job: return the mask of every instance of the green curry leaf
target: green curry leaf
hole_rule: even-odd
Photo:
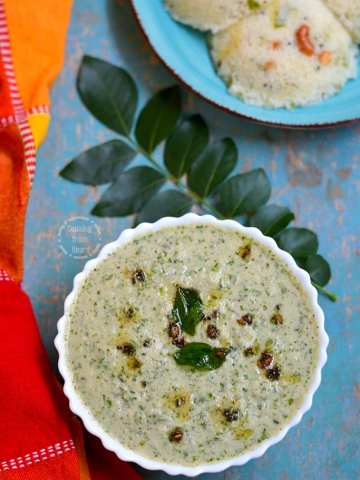
[[[223,349],[219,348],[215,348],[205,343],[197,342],[184,344],[186,345],[174,353],[174,358],[179,365],[189,366],[199,370],[213,370],[219,368],[225,361],[227,352]]]
[[[180,325],[183,331],[191,335],[195,334],[196,325],[203,319],[203,303],[198,292],[194,289],[178,287],[177,289],[172,314],[174,321]]]
[[[183,193],[176,190],[168,190],[160,192],[153,197],[148,202],[139,213],[136,218],[135,224],[138,224],[142,222],[153,222],[163,217],[169,216],[178,217],[188,212],[191,208],[193,201],[190,197]]]
[[[295,258],[299,266],[308,272],[311,278],[312,282],[322,287],[326,285],[329,281],[331,277],[331,271],[330,267],[328,263],[321,255],[316,254],[314,255],[310,255],[305,258]]]
[[[138,144],[148,153],[152,153],[161,142],[171,134],[178,121],[181,111],[181,89],[177,86],[173,86],[157,92],[148,102],[140,113],[139,117],[137,121],[135,133]]]
[[[193,115],[180,123],[172,134],[168,138],[165,145],[164,162],[168,170],[176,179],[180,178],[186,173],[197,158],[203,151],[208,144],[209,136],[208,126],[200,115]]]
[[[200,198],[204,198],[208,196],[218,184],[224,180],[235,167],[237,160],[237,147],[233,140],[228,137],[210,145],[194,163],[189,173],[188,184],[191,190],[197,194]]]
[[[316,253],[318,249],[318,240],[317,236],[313,231],[303,228],[299,228],[293,227],[282,231],[276,238],[277,243],[280,248],[286,251],[296,258],[302,258]]]
[[[254,215],[250,217],[249,226],[256,227],[260,229],[264,235],[273,236],[277,234],[281,231],[286,228],[291,221],[294,220],[295,216],[288,208],[276,205],[265,205],[260,207]]]
[[[232,177],[222,184],[213,195],[212,202],[216,209],[227,218],[231,218],[246,213],[255,211],[269,200],[271,192],[271,186],[268,178],[264,170],[260,168],[241,174]]]
[[[105,216],[109,217],[130,215],[140,210],[144,205],[161,187],[165,183],[165,178],[156,170],[152,168],[143,166],[139,166],[131,169],[121,174],[117,179],[104,193],[91,212],[97,216]]]
[[[132,78],[127,71],[103,60],[91,56],[85,55],[82,60],[78,74],[77,81],[77,89],[82,101],[89,111],[100,121],[109,128],[123,135],[129,136],[131,129],[137,104],[138,95],[137,88]]]
[[[121,140],[112,140],[105,143],[98,145],[83,152],[75,158],[61,170],[59,174],[64,178],[73,182],[89,185],[101,185],[115,181],[122,171],[128,166],[132,159],[136,156],[137,152]]]

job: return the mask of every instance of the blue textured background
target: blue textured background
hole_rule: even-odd
[[[276,130],[255,125],[218,111],[192,95],[186,94],[186,110],[203,113],[215,136],[231,135],[237,141],[240,154],[239,171],[260,165],[266,169],[274,186],[272,200],[291,207],[296,213],[296,224],[313,228],[319,233],[321,252],[330,260],[333,270],[333,279],[329,287],[339,295],[336,305],[321,297],[320,301],[326,315],[326,328],[330,336],[329,361],[325,368],[321,387],[316,395],[313,407],[299,426],[292,430],[282,443],[272,448],[260,459],[216,475],[203,475],[203,479],[262,480],[266,479],[285,480],[354,480],[360,478],[360,320],[359,283],[360,183],[360,124],[333,130],[308,132]],[[63,222],[74,216],[86,216],[100,194],[99,190],[69,183],[58,177],[58,172],[70,158],[85,148],[115,136],[91,117],[82,106],[75,91],[75,75],[83,52],[99,56],[126,67],[135,75],[143,101],[152,92],[162,86],[174,83],[173,79],[158,62],[144,41],[133,18],[127,1],[96,2],[92,0],[79,0],[75,2],[67,44],[65,66],[53,89],[53,117],[48,136],[38,156],[38,167],[28,215],[26,238],[26,272],[24,286],[31,297],[48,351],[54,363],[55,354],[52,342],[56,331],[56,322],[62,312],[64,298],[71,288],[72,278],[82,267],[84,260],[76,260],[64,255],[57,245],[57,233]],[[115,238],[128,223],[126,219],[95,219],[101,229],[103,243]],[[143,473],[147,479],[166,479],[165,473]]]

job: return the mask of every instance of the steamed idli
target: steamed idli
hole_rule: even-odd
[[[269,3],[269,0],[164,0],[171,14],[176,20],[203,31],[209,30],[216,33],[220,30],[229,26],[235,22],[241,17],[254,11],[259,11],[265,4]]]
[[[245,102],[270,107],[284,107],[288,108],[315,103],[337,92],[348,80],[356,75],[356,59],[357,49],[353,44],[350,35],[324,4],[319,0],[283,0],[273,2],[266,9],[248,15],[226,29],[213,35],[211,41],[211,52],[219,73],[229,86],[230,93],[242,97]]]
[[[356,42],[360,44],[360,0],[325,0],[325,2],[340,20],[343,24],[350,32]]]

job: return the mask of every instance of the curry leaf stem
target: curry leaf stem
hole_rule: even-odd
[[[191,197],[195,202],[195,203],[215,216],[221,219],[225,219],[224,215],[211,205],[209,201],[204,198],[199,197],[197,194],[188,189],[180,179],[176,179],[169,173],[167,169],[161,166],[150,153],[146,152],[136,141],[129,136],[127,138],[132,147],[141,155],[145,157],[158,171],[166,177],[166,180],[170,182],[175,186],[181,191]]]
[[[331,301],[336,302],[337,300],[337,296],[333,293],[323,287],[319,285],[314,282],[312,282],[313,286],[322,294],[331,300]]]

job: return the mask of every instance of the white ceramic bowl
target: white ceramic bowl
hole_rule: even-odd
[[[134,462],[149,470],[162,470],[171,475],[183,474],[189,476],[195,476],[207,472],[217,472],[222,471],[231,466],[242,465],[252,459],[262,456],[268,448],[282,440],[290,428],[299,423],[305,412],[309,410],[312,404],[313,395],[321,383],[321,370],[327,359],[326,351],[328,343],[328,337],[324,329],[324,315],[317,301],[317,291],[312,285],[308,273],[299,268],[291,256],[278,248],[274,240],[265,236],[256,228],[244,227],[232,220],[219,220],[210,215],[200,216],[191,213],[178,218],[163,218],[153,224],[143,223],[132,229],[125,229],[117,240],[104,246],[96,258],[87,262],[82,272],[75,276],[72,293],[65,299],[64,314],[58,323],[58,334],[55,340],[55,345],[59,354],[58,366],[64,380],[64,391],[70,402],[70,409],[81,418],[87,430],[91,433],[100,438],[105,448],[113,452],[122,460]],[[183,225],[185,224],[202,224],[219,226],[244,233],[266,246],[287,264],[288,268],[302,284],[311,301],[319,329],[319,337],[320,345],[318,362],[313,378],[301,407],[282,429],[279,433],[250,450],[236,457],[224,460],[219,462],[192,467],[175,464],[168,464],[152,460],[126,448],[119,442],[106,433],[82,401],[76,391],[72,382],[72,376],[66,360],[66,330],[69,319],[68,314],[70,306],[74,300],[80,287],[87,276],[102,260],[114,251],[139,235],[156,231],[165,227]]]

